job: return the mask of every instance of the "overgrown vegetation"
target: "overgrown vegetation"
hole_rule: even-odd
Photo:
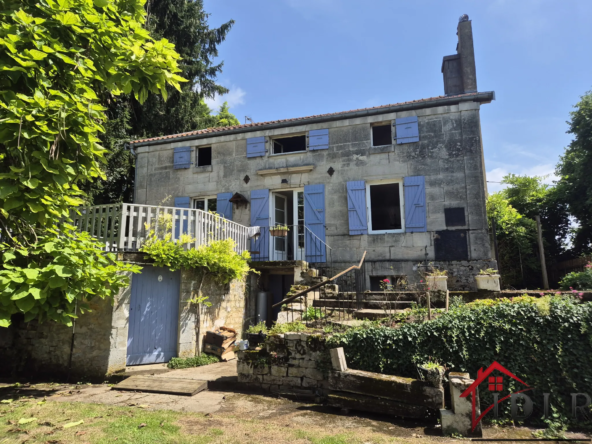
[[[179,55],[167,40],[154,40],[144,28],[146,14],[143,2],[64,0],[9,0],[3,2],[0,14],[0,193],[0,251],[3,255],[0,271],[0,326],[7,327],[14,313],[24,313],[27,319],[51,320],[69,324],[77,306],[84,308],[85,301],[95,296],[110,297],[127,282],[118,272],[138,270],[118,263],[111,254],[100,258],[101,245],[87,236],[76,234],[67,223],[71,211],[86,201],[80,187],[103,176],[101,166],[107,152],[99,143],[98,134],[104,131],[105,109],[101,104],[101,97],[113,97],[123,93],[132,94],[142,104],[151,93],[161,93],[166,101],[168,87],[179,89],[183,78],[176,74]],[[58,255],[64,262],[55,261]]]
[[[565,290],[592,290],[592,262],[587,262],[589,263],[585,266],[585,270],[581,272],[572,272],[567,274],[560,282],[560,287]]]
[[[179,358],[177,357],[173,358],[168,362],[167,367],[171,369],[180,369],[197,367],[211,364],[215,363],[220,362],[220,358],[215,355],[203,353],[201,355],[193,357],[185,358]]]
[[[292,332],[301,332],[307,330],[307,326],[298,320],[294,322],[286,323],[277,323],[272,326],[269,330],[270,335],[282,334]]]
[[[263,321],[251,326],[246,330],[247,333],[252,334],[258,334],[260,333],[265,334],[269,331],[268,330],[264,321]]]
[[[457,307],[429,322],[402,325],[396,329],[372,325],[365,328],[352,329],[331,339],[333,346],[344,346],[348,364],[351,368],[410,377],[416,377],[416,365],[431,360],[441,363],[453,371],[469,372],[474,379],[479,368],[486,368],[495,360],[536,389],[537,393],[553,393],[553,402],[561,414],[569,415],[571,404],[570,392],[588,392],[592,378],[592,303],[579,303],[576,298],[554,296],[540,299],[525,297],[508,300],[481,301]],[[532,396],[535,404],[535,417],[542,417],[542,396]],[[489,405],[493,402],[489,391],[481,391],[481,404]],[[509,380],[504,388],[512,392],[518,390],[515,381]]]

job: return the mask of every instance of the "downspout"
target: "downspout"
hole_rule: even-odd
[[[75,311],[73,321],[72,332],[70,349],[69,362],[68,369],[67,382],[71,381],[70,380],[71,371],[72,365],[73,354],[75,335],[75,329],[77,310],[77,298],[75,301]]]
[[[124,149],[129,150],[134,159],[134,174],[133,195],[133,202],[130,203],[135,203],[136,201],[136,186],[135,186],[137,182],[137,154],[134,149],[133,145],[128,142],[127,141],[124,145]]]

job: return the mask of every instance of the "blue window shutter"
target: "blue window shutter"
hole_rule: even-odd
[[[269,205],[269,195],[270,193],[268,189],[251,190],[251,226],[258,226],[262,227],[260,236],[256,239],[251,239],[251,255],[253,260],[258,261],[265,261],[269,260],[270,244],[270,236],[268,228],[270,224]]]
[[[247,158],[265,156],[266,152],[265,145],[265,137],[261,137],[247,138]]]
[[[396,136],[397,144],[401,144],[415,142],[419,142],[418,119],[415,115],[414,117],[409,117],[396,119]]]
[[[306,185],[304,188],[304,212],[305,234],[305,260],[308,262],[326,262],[325,227],[325,187],[322,183],[317,185]]]
[[[355,235],[368,234],[367,212],[366,195],[366,187],[364,181],[348,181],[347,186],[348,212],[349,216],[349,235]]]
[[[174,169],[179,169],[190,168],[191,162],[191,147],[182,147],[174,148]]]
[[[426,206],[425,177],[423,176],[411,176],[404,178],[404,184],[405,226],[406,232],[427,232]]]
[[[232,209],[233,211],[232,203],[228,200],[232,197],[233,193],[218,193],[217,196],[217,213],[221,216],[229,220],[232,220]]]
[[[329,129],[321,129],[319,130],[313,130],[309,131],[309,150],[315,150],[328,149],[329,145]]]
[[[176,217],[180,218],[175,221],[175,239],[179,238],[181,234],[188,234],[188,225],[189,211],[185,211],[179,210],[180,211],[175,211]],[[183,208],[190,209],[190,197],[175,197],[174,202],[174,206],[179,208]],[[187,219],[183,221],[183,232],[180,231],[180,219],[184,217]]]

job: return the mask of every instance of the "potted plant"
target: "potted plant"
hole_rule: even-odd
[[[479,274],[475,278],[478,291],[479,290],[496,291],[500,291],[500,276],[498,270],[490,268],[484,270],[480,270]]]
[[[430,290],[439,291],[447,291],[447,270],[442,270],[432,267],[430,272],[426,273],[426,281]]]
[[[267,334],[267,328],[265,322],[260,322],[257,324],[253,325],[248,328],[246,332],[249,346],[254,348],[258,346],[266,340]]]
[[[270,227],[270,235],[276,237],[286,237],[289,229],[288,226],[284,225],[277,225],[273,227]]]
[[[429,361],[419,365],[418,368],[418,372],[420,376],[420,380],[430,383],[433,387],[441,387],[443,378],[445,373],[445,367],[441,365],[436,362]]]

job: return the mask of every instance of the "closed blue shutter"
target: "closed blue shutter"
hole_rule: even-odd
[[[396,136],[397,144],[401,144],[415,142],[419,142],[418,119],[415,115],[414,117],[409,117],[396,119]]]
[[[262,189],[260,190],[252,190],[250,195],[251,199],[251,226],[257,226],[261,227],[261,232],[259,238],[251,240],[251,256],[254,261],[265,261],[269,260],[270,243],[269,224],[270,226],[269,207],[269,189]]]
[[[175,239],[179,238],[181,234],[188,234],[188,225],[189,211],[179,210],[175,212],[177,219],[175,222]],[[190,209],[190,197],[175,197],[174,202],[174,206],[179,208],[183,208]],[[184,231],[180,232],[180,219],[185,218],[183,221],[183,230]]]
[[[321,129],[319,130],[313,130],[309,131],[309,150],[315,150],[328,149],[329,145],[329,129]]]
[[[231,193],[219,193],[217,196],[217,213],[221,216],[229,220],[232,220],[232,204],[229,200],[233,194]]]
[[[247,158],[265,156],[266,152],[265,145],[265,137],[261,137],[247,138]]]
[[[305,234],[305,260],[308,262],[326,262],[325,225],[325,188],[322,183],[317,185],[308,185],[304,187],[304,212]]]
[[[366,212],[366,187],[364,181],[351,181],[347,183],[348,212],[349,216],[349,235],[355,235],[368,234],[368,228]]]
[[[179,169],[190,168],[191,162],[191,147],[179,147],[174,149],[174,169]]]
[[[412,176],[404,178],[404,186],[405,226],[406,232],[427,232],[425,184],[425,180],[424,176]]]

